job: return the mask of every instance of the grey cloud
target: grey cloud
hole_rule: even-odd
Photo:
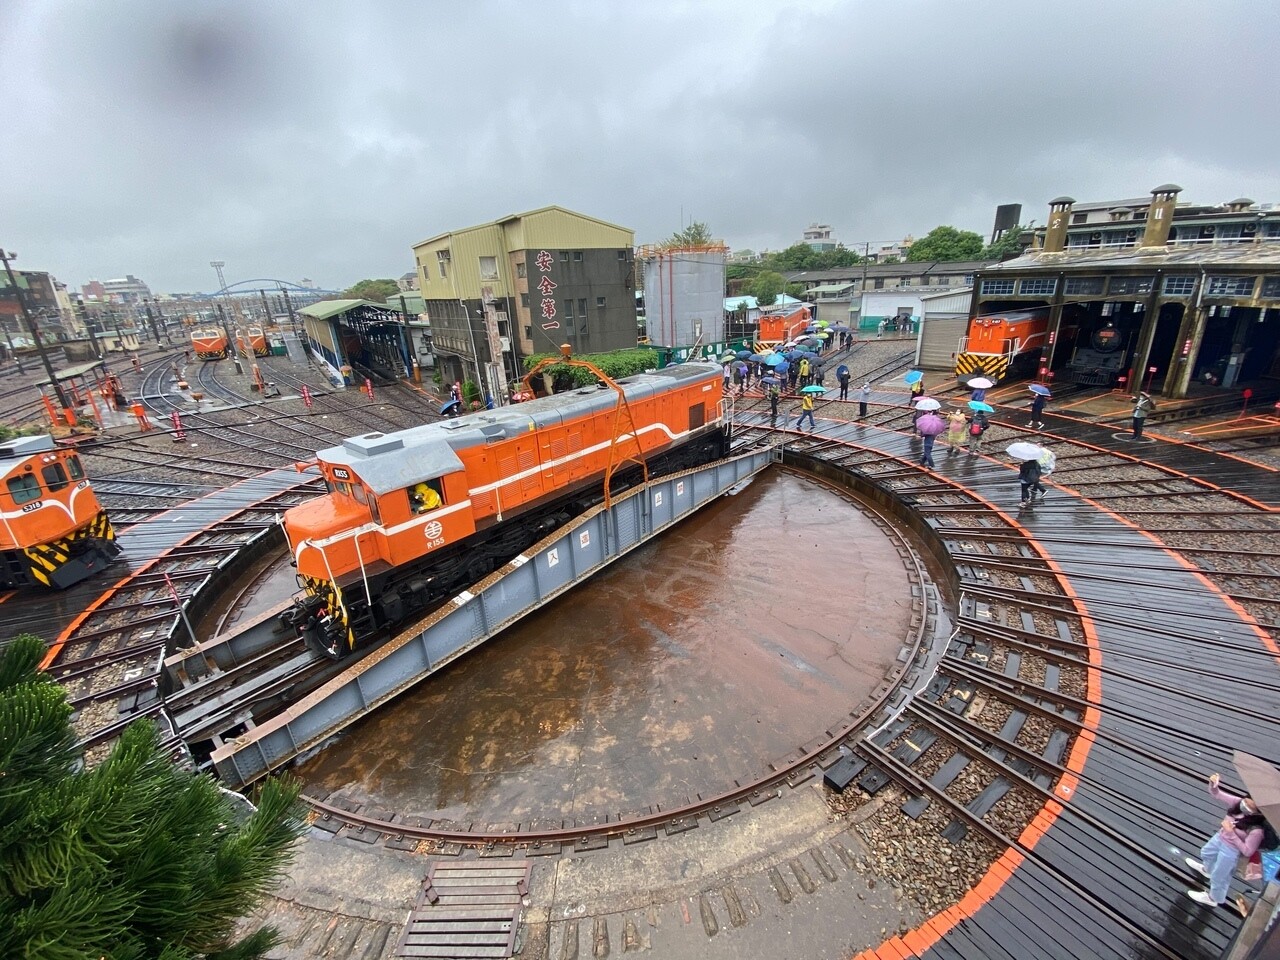
[[[1197,201],[1275,197],[1277,133],[1268,121],[1280,82],[1266,67],[1280,12],[1272,3],[1228,2],[914,3],[518,3],[486,2],[294,3],[32,0],[0,10],[0,61],[5,63],[13,135],[0,142],[5,243],[22,251],[22,264],[51,270],[72,283],[131,271],[161,290],[209,288],[212,257],[227,260],[229,278],[309,276],[331,287],[411,269],[411,244],[441,230],[555,202],[635,228],[640,242],[657,240],[696,216],[735,246],[784,247],[812,220],[830,222],[845,241],[892,239],[946,222],[985,233],[997,202],[1023,202],[1025,219],[1042,219],[1048,198],[1066,192],[1085,200],[1140,195],[1157,183],[1175,179]]]

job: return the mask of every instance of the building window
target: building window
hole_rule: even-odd
[[[618,261],[622,262],[626,261],[626,250],[617,250],[617,257]]]
[[[981,284],[981,294],[985,296],[1013,295],[1016,281],[1010,279],[992,280],[994,279],[984,279]]]
[[[1036,278],[1032,279],[1024,279],[1019,282],[1019,294],[1023,296],[1052,296],[1056,290],[1057,278]]]
[[[1114,294],[1128,295],[1145,294],[1150,293],[1153,288],[1154,276],[1142,276],[1140,277],[1112,277],[1109,282],[1109,293]]]
[[[963,279],[963,285],[968,286],[972,286],[974,279],[974,274],[966,274]]]
[[[526,264],[523,260],[517,262],[516,267],[516,275],[518,279],[524,279],[527,277]]]
[[[1068,248],[1075,247],[1088,247],[1090,240],[1089,235],[1082,233],[1068,235],[1066,245]]]
[[[1261,295],[1262,298],[1269,299],[1280,299],[1280,277],[1266,277],[1263,281]]]
[[[574,301],[571,299],[566,299],[563,303],[563,313],[566,321],[571,322],[574,317]]]
[[[479,256],[479,274],[481,280],[486,280],[495,281],[499,279],[498,275],[497,258],[492,256]]]
[[[447,270],[451,261],[450,250],[441,250],[436,253],[440,274],[442,279],[447,278]]]
[[[1207,283],[1206,294],[1210,296],[1245,297],[1252,297],[1256,277],[1210,276]]]
[[[532,340],[532,325],[525,325],[523,329],[524,329],[524,338],[527,342]]]
[[[570,255],[569,251],[560,251],[560,261],[563,263],[568,263],[570,259]]]
[[[1087,223],[1088,219],[1088,213],[1073,213],[1071,219],[1071,224],[1075,225]]]
[[[579,263],[583,262],[583,251],[574,251],[573,258],[574,262]]]
[[[1071,296],[1099,295],[1103,292],[1104,282],[1102,277],[1067,278],[1064,283],[1064,295]]]
[[[1273,221],[1264,222],[1263,229],[1263,237],[1269,239],[1275,239],[1280,238],[1280,221]]]
[[[580,298],[578,301],[578,315],[584,318],[587,316],[587,302],[586,298]]]
[[[525,292],[521,294],[521,307],[525,309],[529,309],[529,294]]]
[[[429,267],[426,262],[420,262],[419,265],[422,271],[424,281],[430,281],[430,276]]]
[[[873,289],[880,290],[884,288],[884,278],[876,278],[873,285]]]
[[[606,298],[602,296],[596,298],[596,305],[597,309],[605,309],[606,305]]]
[[[949,282],[949,278],[944,276],[939,276],[928,279],[929,285],[946,286]]]
[[[1169,276],[1164,278],[1162,290],[1164,295],[1168,296],[1183,297],[1190,296],[1194,291],[1196,280],[1195,276]]]

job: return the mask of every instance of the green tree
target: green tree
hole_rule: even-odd
[[[791,271],[821,269],[822,255],[808,244],[804,243],[798,243],[786,248],[774,257],[774,262],[784,270]]]
[[[342,299],[362,299],[382,303],[401,292],[395,280],[385,279],[364,279],[342,292]]]
[[[612,379],[616,380],[657,367],[658,353],[654,349],[637,347],[602,353],[580,355],[579,359],[587,360]],[[590,386],[598,382],[596,375],[587,368],[558,363],[545,368],[543,372],[551,376],[558,389],[570,389],[576,387]],[[557,358],[559,354],[543,353],[526,357],[523,362],[527,372],[543,360]]]
[[[785,278],[778,272],[771,270],[765,270],[757,275],[749,288],[751,295],[755,296],[759,306],[772,306],[785,288]]]
[[[897,264],[902,262],[898,256],[894,255],[888,255],[881,260],[880,263],[888,265],[889,264]]]
[[[1018,225],[1008,230],[995,242],[984,247],[980,255],[981,259],[1003,260],[1019,254],[1023,248],[1020,242],[1021,235],[1031,230],[1030,226]]]
[[[662,246],[666,247],[708,246],[716,243],[708,226],[705,222],[694,221],[688,226],[674,233]]]
[[[935,228],[922,238],[912,244],[907,256],[908,262],[931,261],[949,261],[977,259],[983,248],[983,242],[981,236],[975,232],[958,230],[951,226],[943,225]]]
[[[236,921],[251,910],[287,864],[292,845],[305,828],[296,810],[297,783],[271,779],[263,786],[257,810],[243,819],[212,778],[187,772],[171,762],[152,724],[143,720],[126,728],[107,758],[94,769],[83,768],[64,690],[36,667],[46,649],[41,639],[24,633],[0,654],[0,917],[0,956],[81,960],[110,957],[116,960],[248,960],[264,956],[279,940],[268,927],[237,940]]]

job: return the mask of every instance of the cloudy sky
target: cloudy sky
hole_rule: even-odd
[[[435,233],[554,203],[633,228],[639,243],[658,241],[695,217],[736,248],[782,248],[814,221],[829,223],[848,245],[919,235],[942,222],[988,234],[997,203],[1022,202],[1025,220],[1044,221],[1047,200],[1065,192],[1083,201],[1135,197],[1168,180],[1184,186],[1183,199],[1217,203],[1240,195],[1280,203],[1280,82],[1273,64],[1280,5],[1274,2],[893,0],[739,0],[528,2],[408,0],[362,4],[312,0],[14,0],[0,5],[0,43],[6,126],[0,141],[0,245],[20,251],[19,267],[48,270],[71,284],[134,273],[158,291],[213,289],[212,259],[225,259],[227,280],[280,277],[340,288],[366,276],[397,276],[412,268],[411,244]]]

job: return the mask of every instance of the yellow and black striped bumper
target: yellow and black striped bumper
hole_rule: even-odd
[[[957,358],[955,370],[957,379],[961,380],[981,374],[998,383],[1004,378],[1008,371],[1010,359],[1004,355],[961,353]]]
[[[26,572],[32,584],[59,589],[64,589],[96,573],[107,566],[120,552],[114,531],[105,512],[101,510],[87,525],[59,540],[24,548],[21,553],[25,559]]]

